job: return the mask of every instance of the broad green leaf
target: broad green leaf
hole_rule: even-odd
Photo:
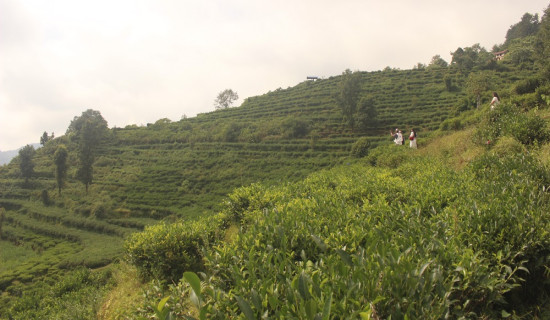
[[[161,313],[164,308],[166,303],[170,298],[170,296],[168,296],[160,300],[157,306],[157,310]]]
[[[336,250],[336,251],[341,258],[347,265],[352,266],[353,266],[353,263],[351,257],[346,251],[340,249]]]
[[[322,239],[317,236],[312,234],[311,236],[314,241],[319,249],[323,252],[325,252],[327,248],[327,246]]]
[[[322,319],[325,320],[331,319],[330,318],[331,309],[332,299],[332,293],[325,302],[325,306],[324,304]]]
[[[309,293],[307,286],[307,281],[306,277],[307,277],[304,272],[302,272],[299,277],[298,280],[298,290],[303,299],[306,300],[310,299],[311,295]]]
[[[239,296],[236,295],[235,297],[239,306],[241,310],[244,314],[247,319],[252,320],[256,320],[254,313],[251,308],[249,304],[243,299]]]
[[[422,275],[427,268],[433,261],[430,261],[428,262],[421,267],[419,274],[419,276],[423,276]]]
[[[202,298],[201,295],[201,289],[200,280],[198,276],[193,272],[186,272],[182,275],[185,279],[191,286],[194,292],[200,300]]]

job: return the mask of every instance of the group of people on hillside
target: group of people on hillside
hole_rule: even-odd
[[[397,145],[404,145],[405,143],[405,139],[404,139],[402,131],[397,128],[396,127],[395,131],[390,130],[390,134],[394,143]],[[410,142],[409,144],[410,148],[412,148],[416,149],[417,147],[417,138],[416,140],[417,135],[415,130],[413,129],[412,128],[410,134],[408,138]],[[490,103],[490,107],[492,111],[500,102],[500,98],[497,92],[493,92],[493,97]]]
[[[404,145],[405,143],[405,139],[404,139],[402,131],[397,128],[396,127],[395,132],[391,130],[390,129],[390,134],[392,137],[393,142],[397,145]],[[410,134],[408,138],[410,142],[409,144],[410,148],[416,149],[417,147],[417,141],[416,139],[417,135],[415,130],[413,129],[412,128]]]

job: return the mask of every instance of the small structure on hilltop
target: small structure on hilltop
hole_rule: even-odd
[[[307,76],[307,80],[310,80],[315,81],[319,79],[317,76]]]
[[[498,61],[502,60],[505,55],[508,51],[509,50],[503,50],[505,51],[494,52],[493,54],[496,60]]]

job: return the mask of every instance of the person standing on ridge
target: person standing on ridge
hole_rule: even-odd
[[[411,129],[411,132],[409,136],[410,144],[410,148],[416,149],[417,148],[416,133],[414,129]]]
[[[493,92],[493,96],[492,100],[490,104],[491,110],[493,110],[500,102],[500,98],[497,93],[498,92]]]

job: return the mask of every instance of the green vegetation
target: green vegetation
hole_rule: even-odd
[[[250,186],[235,190],[222,213],[239,218],[241,231],[235,239],[205,248],[203,260],[208,271],[202,278],[201,311],[210,320],[244,315],[247,319],[268,318],[359,318],[361,314],[376,318],[497,318],[507,315],[547,318],[549,309],[538,309],[550,301],[547,269],[550,258],[548,196],[543,187],[550,182],[548,172],[533,158],[518,153],[503,158],[489,155],[480,158],[462,171],[451,170],[443,162],[413,155],[413,150],[401,150],[400,155],[408,158],[396,168],[376,168],[360,163],[317,173],[298,183],[273,187]],[[168,301],[173,314],[181,316],[191,311],[177,308],[191,293],[184,281],[175,287]]]
[[[510,53],[498,62],[480,45],[457,49],[450,64],[435,56],[427,67],[420,64],[411,70],[353,72],[247,98],[239,108],[226,108],[174,122],[164,118],[146,126],[106,129],[107,124],[98,111],[88,110],[72,121],[66,136],[44,139],[43,147],[0,168],[0,318],[91,319],[192,317],[197,318],[364,318],[548,318],[550,251],[548,196],[550,153],[547,119],[550,88],[547,66],[548,30],[550,22],[546,13],[534,33],[514,32],[500,48]],[[387,130],[415,128],[419,135],[419,150],[392,145]],[[488,108],[491,92],[498,91],[503,101],[494,111]],[[521,49],[531,53],[521,60]]]
[[[21,176],[25,179],[25,183],[28,183],[29,179],[33,176],[34,172],[34,163],[32,159],[34,155],[35,151],[34,147],[30,145],[26,145],[26,146],[19,150],[19,156]]]

